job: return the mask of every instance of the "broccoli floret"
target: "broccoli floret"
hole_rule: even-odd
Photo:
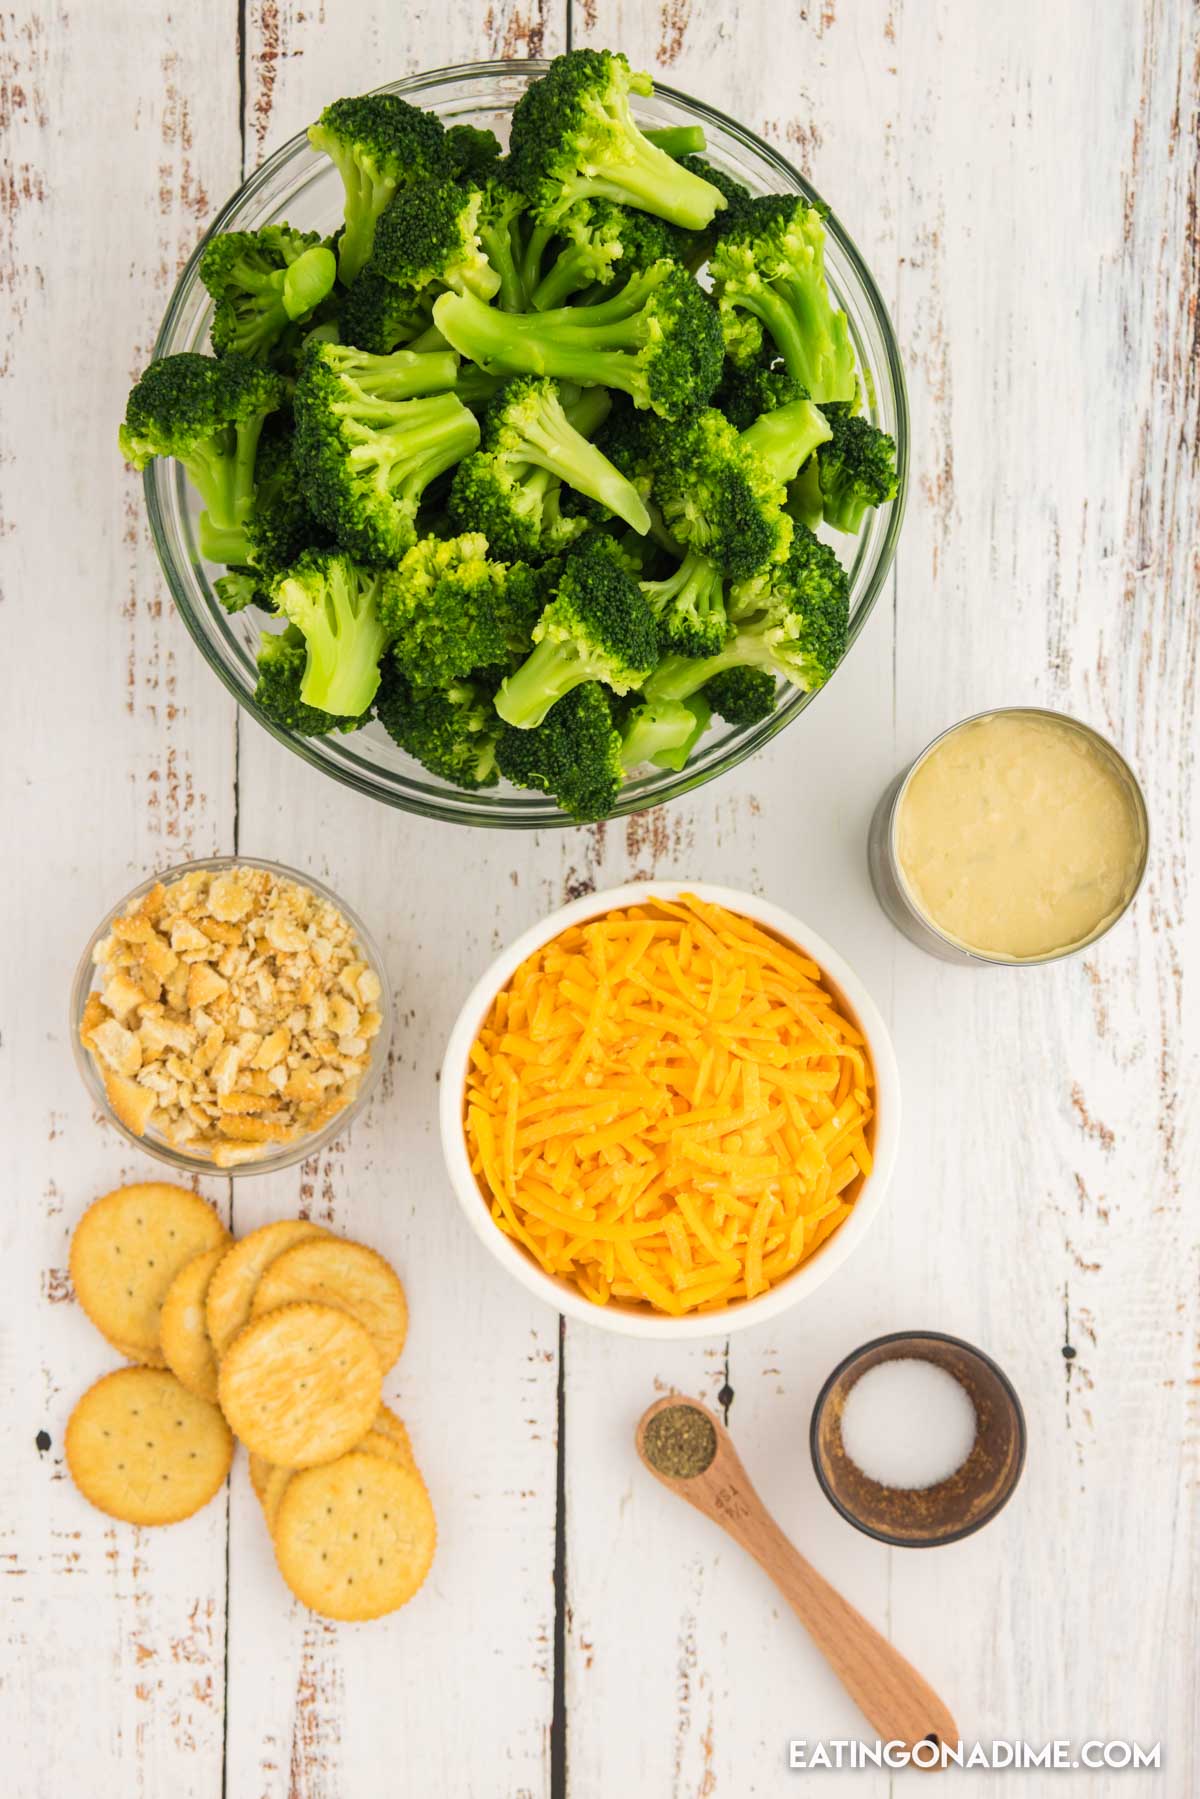
[[[640,582],[641,589],[656,616],[662,651],[692,657],[717,654],[725,642],[728,624],[724,600],[724,578],[712,560],[692,550],[673,573],[662,580]]]
[[[570,207],[554,228],[563,245],[548,269],[542,273],[532,294],[532,307],[540,311],[558,309],[572,296],[596,285],[602,288],[644,270],[660,259],[681,260],[681,233],[661,219],[603,200],[584,200]]]
[[[337,319],[338,335],[342,343],[377,354],[385,354],[402,345],[407,346],[429,330],[430,310],[423,297],[393,283],[367,269],[361,272],[343,302]]]
[[[231,568],[213,582],[213,590],[225,611],[230,614],[236,614],[252,604],[263,606],[269,601],[254,568]]]
[[[744,666],[768,670],[807,692],[823,685],[844,653],[848,631],[848,578],[834,552],[799,524],[786,560],[730,590],[726,600],[732,627],[725,645],[717,655],[699,659],[670,656],[662,661],[644,688],[646,699],[687,699],[724,671]]]
[[[324,529],[315,518],[308,503],[304,479],[297,460],[294,430],[284,427],[281,414],[268,420],[260,439],[256,458],[254,503],[245,528],[252,548],[252,563],[266,586],[295,560],[305,548],[332,548]]]
[[[895,439],[842,406],[830,406],[827,411],[832,436],[818,448],[816,462],[824,522],[843,532],[857,533],[866,510],[894,499],[898,490]]]
[[[339,345],[317,344],[306,351],[295,391],[296,453],[313,511],[347,549],[367,562],[396,563],[416,538],[415,518],[427,486],[478,445],[479,425],[455,394],[433,391],[453,384],[457,366],[450,353],[398,351],[381,357]]]
[[[704,699],[697,694],[687,701],[662,700],[642,702],[631,711],[622,731],[622,762],[629,771],[646,762],[678,772],[684,767],[692,749],[711,721],[711,711]]]
[[[775,709],[777,694],[776,679],[769,670],[745,666],[729,668],[713,677],[703,687],[703,696],[715,714],[731,724],[741,726],[753,724],[770,715]]]
[[[480,244],[497,278],[496,301],[503,311],[520,312],[528,309],[529,299],[522,268],[527,232],[527,200],[507,179],[507,168],[503,167],[483,185],[477,225]]]
[[[257,657],[258,678],[254,697],[259,707],[278,725],[305,736],[320,736],[334,731],[350,733],[369,722],[369,710],[357,716],[339,717],[304,702],[300,696],[308,661],[308,651],[304,633],[290,623],[282,634],[262,632]]]
[[[437,776],[469,791],[496,784],[496,740],[500,729],[486,684],[469,680],[458,681],[443,689],[414,685],[392,655],[385,657],[375,713],[394,741]]]
[[[827,288],[824,265],[824,229],[820,210],[797,195],[756,198],[734,212],[719,234],[710,260],[710,273],[719,305],[727,350],[735,362],[746,363],[761,350],[762,328],[768,332],[789,373],[817,403],[853,400],[855,392],[854,351],[846,315],[834,307]]]
[[[599,535],[586,537],[565,557],[555,593],[531,633],[535,648],[519,669],[505,680],[496,697],[496,710],[506,723],[522,730],[538,726],[558,699],[584,682],[601,681],[619,694],[641,686],[655,667],[659,651],[654,615],[610,539]]]
[[[217,355],[235,352],[257,362],[273,361],[291,325],[308,320],[331,292],[336,275],[336,258],[315,232],[303,233],[280,224],[252,232],[225,233],[209,239],[198,266],[201,279],[216,304],[210,339]]]
[[[649,141],[635,123],[630,108],[630,94],[647,95],[653,91],[652,79],[645,72],[633,73],[623,55],[609,51],[575,50],[555,59],[546,75],[530,85],[513,110],[509,151],[517,183],[529,194],[535,216],[551,224],[578,198],[606,198],[650,212],[691,230],[705,227],[725,202],[718,188],[675,162],[668,153]]]
[[[453,347],[491,373],[551,375],[587,386],[605,386],[627,393],[637,406],[671,419],[704,402],[719,376],[721,362],[720,331],[707,296],[682,266],[662,258],[634,277],[612,298],[595,305],[579,305],[533,314],[506,314],[468,295],[444,294],[434,306],[434,323]]]
[[[506,669],[527,650],[545,595],[533,571],[521,563],[509,565],[488,558],[488,540],[480,533],[469,533],[447,539],[430,536],[413,545],[396,568],[384,574],[381,613],[398,667],[417,685],[443,688],[482,668]]]
[[[721,381],[712,398],[712,403],[740,431],[746,430],[761,416],[780,407],[809,397],[801,385],[784,368],[755,363],[744,367],[727,361]]]
[[[458,124],[445,131],[444,146],[451,176],[472,185],[479,186],[491,176],[502,155],[502,147],[494,132],[467,124]]]
[[[496,551],[507,556],[540,556],[561,547],[576,534],[583,521],[565,521],[558,509],[558,493],[564,481],[642,533],[650,519],[636,488],[589,442],[565,409],[556,382],[526,375],[509,381],[490,404],[484,418],[481,448],[459,466],[451,493],[450,511],[465,527],[485,532]],[[593,428],[602,422],[607,407],[597,411],[591,395],[604,396],[600,389],[579,401],[591,414]]]
[[[327,107],[307,134],[314,149],[329,155],[338,170],[345,186],[345,222],[338,246],[339,279],[349,287],[371,255],[377,222],[399,188],[419,182],[442,179],[450,172],[444,129],[438,118],[391,94],[370,94],[338,101]]]
[[[549,793],[572,819],[580,823],[603,819],[612,809],[624,778],[620,733],[614,728],[610,698],[605,689],[594,681],[585,681],[556,701],[540,724],[530,729],[503,728],[496,749],[498,770],[516,785]]]
[[[782,508],[785,490],[773,471],[745,445],[736,429],[714,408],[704,408],[668,428],[660,426],[652,432],[653,495],[669,532],[682,544],[708,557],[722,572],[737,580],[748,576],[787,550],[792,523]]]
[[[282,404],[285,389],[281,377],[234,353],[217,359],[186,351],[150,364],[130,394],[118,441],[124,458],[141,471],[154,457],[174,457],[182,463],[205,504],[198,529],[201,552],[212,560],[241,565],[249,562],[251,550],[244,528],[254,500],[254,472],[257,447],[265,418]]]
[[[387,641],[379,610],[381,579],[378,571],[358,565],[345,552],[309,550],[271,584],[271,597],[277,611],[302,632],[307,646],[307,659],[299,696],[303,703],[339,717],[356,717],[370,710],[379,682],[379,663]]]
[[[680,542],[705,554],[729,577],[742,580],[787,552],[793,523],[784,509],[785,485],[830,430],[819,410],[807,400],[798,400],[764,415],[741,434],[716,408],[703,409],[668,429],[658,424],[651,433],[654,499],[661,508],[666,527]]]
[[[378,221],[368,272],[379,275],[427,303],[444,290],[475,295],[482,300],[492,299],[500,285],[500,277],[487,260],[480,243],[478,224],[483,194],[465,190],[448,181],[419,184],[398,192]]]

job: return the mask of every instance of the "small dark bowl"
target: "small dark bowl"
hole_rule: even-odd
[[[898,1332],[872,1340],[846,1357],[827,1378],[815,1402],[810,1429],[810,1446],[815,1473],[826,1498],[849,1523],[879,1541],[899,1547],[928,1547],[954,1542],[971,1534],[993,1519],[1011,1497],[1024,1467],[1027,1439],[1023,1410],[1010,1380],[990,1357],[962,1340],[938,1332]],[[886,1487],[868,1478],[845,1453],[841,1437],[841,1415],[849,1392],[862,1375],[882,1362],[904,1358],[927,1360],[959,1379],[972,1401],[977,1416],[977,1439],[965,1463],[949,1478],[928,1488],[911,1490]]]

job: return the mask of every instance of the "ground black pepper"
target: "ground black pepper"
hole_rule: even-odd
[[[710,1419],[693,1405],[679,1404],[656,1413],[644,1428],[643,1441],[646,1456],[657,1471],[672,1478],[692,1478],[705,1471],[714,1459],[717,1447],[716,1431]]]

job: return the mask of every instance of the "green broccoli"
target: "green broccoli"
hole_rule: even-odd
[[[711,718],[711,710],[702,696],[696,694],[686,701],[666,700],[641,702],[630,712],[622,731],[622,759],[625,769],[630,770],[646,763],[678,772],[685,766],[692,749],[707,728]]]
[[[714,676],[703,687],[702,692],[713,713],[735,726],[746,726],[757,722],[774,712],[777,698],[776,678],[769,670],[746,666],[736,666]]]
[[[702,126],[675,125],[671,126],[643,128],[643,135],[675,160],[680,161],[687,157],[698,157],[706,147],[706,136]]]
[[[253,505],[245,524],[245,534],[250,547],[250,564],[232,570],[214,583],[214,590],[226,611],[235,612],[252,603],[268,610],[272,609],[271,584],[308,548],[331,548],[327,534],[309,511],[304,484],[295,460],[292,424],[277,413],[268,417],[258,443],[255,465]]]
[[[214,593],[225,611],[230,614],[236,614],[252,604],[269,608],[269,593],[264,589],[256,572],[252,567],[238,568],[228,568],[225,574],[213,581],[212,585]]]
[[[764,414],[786,405],[809,397],[803,387],[784,368],[757,363],[743,366],[727,361],[721,381],[712,398],[712,403],[740,431],[744,431]]]
[[[585,521],[564,521],[558,507],[558,494],[564,482],[593,499],[639,532],[645,532],[650,518],[636,489],[587,439],[586,429],[600,426],[608,408],[603,390],[588,390],[568,414],[555,383],[547,378],[524,376],[509,381],[489,405],[484,417],[481,447],[457,468],[449,508],[464,528],[482,530],[500,555],[538,557],[557,550],[580,532]]]
[[[332,290],[336,275],[336,258],[315,232],[303,233],[280,224],[252,232],[223,233],[208,240],[199,265],[200,278],[216,303],[210,339],[217,355],[234,352],[260,363],[274,360],[291,325],[308,321]]]
[[[787,488],[786,509],[795,521],[814,530],[823,523],[823,503],[820,484],[818,457],[815,453],[807,461]]]
[[[661,219],[603,200],[581,200],[567,209],[554,230],[563,247],[533,288],[531,304],[538,311],[559,309],[573,296],[596,284],[602,288],[647,268],[660,259],[681,260],[679,234]]]
[[[501,278],[488,261],[481,246],[478,225],[483,198],[480,192],[464,190],[448,180],[415,185],[398,192],[378,221],[368,272],[382,277],[429,304],[442,291],[476,295],[482,301],[490,300],[500,287]]]
[[[395,570],[384,573],[380,611],[397,666],[416,686],[445,688],[482,668],[507,669],[527,648],[546,594],[531,568],[488,559],[488,540],[477,532],[446,539],[430,536],[412,545]]]
[[[516,184],[529,194],[534,215],[551,225],[579,198],[605,198],[643,209],[688,229],[702,229],[725,203],[718,188],[683,167],[644,136],[630,113],[630,94],[647,95],[654,89],[648,74],[631,72],[625,56],[610,51],[574,50],[555,59],[546,75],[530,85],[517,103],[512,116],[510,153]]]
[[[478,445],[480,426],[454,393],[433,391],[453,384],[457,366],[450,353],[399,351],[380,357],[339,345],[317,344],[305,352],[295,390],[296,452],[313,512],[346,548],[366,562],[396,563],[416,538],[415,518],[427,486]]]
[[[276,610],[303,633],[307,648],[307,658],[299,696],[303,703],[339,717],[356,717],[370,710],[379,682],[379,664],[387,641],[379,609],[382,581],[378,571],[357,565],[345,552],[306,550],[293,566],[272,583],[271,596]]]
[[[313,148],[328,155],[339,171],[345,188],[345,221],[338,247],[338,270],[343,285],[350,286],[371,255],[378,220],[400,187],[443,178],[450,172],[444,129],[439,119],[392,94],[380,93],[342,99],[328,106],[307,134]]]
[[[304,633],[290,623],[282,634],[265,631],[261,635],[257,658],[258,677],[254,697],[258,706],[273,722],[286,729],[309,737],[359,729],[369,722],[370,711],[351,717],[337,717],[322,709],[306,704],[300,695],[308,663],[308,650]]]
[[[633,277],[611,300],[532,314],[505,314],[469,295],[445,294],[434,305],[434,323],[453,347],[491,373],[552,375],[586,386],[607,386],[629,394],[637,406],[671,419],[704,402],[719,377],[721,362],[720,330],[706,294],[680,265],[663,258]]]
[[[549,793],[572,819],[581,823],[605,818],[611,811],[624,779],[621,736],[614,726],[610,696],[596,681],[584,681],[559,699],[536,727],[528,729],[504,728],[495,747],[498,770],[515,785]]]
[[[656,617],[661,646],[664,652],[692,657],[716,654],[725,642],[728,624],[724,598],[725,578],[712,561],[697,551],[690,551],[673,573],[659,581],[641,581],[641,588]]]
[[[817,451],[817,475],[824,521],[839,531],[857,533],[866,510],[893,500],[898,490],[895,441],[892,437],[840,405],[826,408],[832,436]]]
[[[709,258],[718,235],[751,199],[750,191],[739,181],[697,154],[688,154],[680,157],[680,166],[717,188],[724,197],[725,209],[717,214],[706,229],[686,233],[682,253],[686,265],[694,272],[703,266]]]
[[[599,535],[585,537],[565,558],[555,594],[545,608],[532,633],[534,649],[517,671],[506,678],[496,697],[496,710],[505,723],[524,730],[539,725],[557,700],[584,682],[600,681],[620,694],[641,686],[654,669],[659,651],[654,615],[611,540]]]
[[[361,272],[342,302],[337,321],[338,335],[342,343],[376,354],[386,354],[400,346],[408,346],[430,329],[430,310],[424,298],[366,269]]]
[[[496,784],[496,740],[501,728],[493,709],[487,685],[466,679],[442,688],[414,685],[392,655],[384,659],[380,688],[375,707],[376,716],[395,742],[435,775],[469,791]]]
[[[785,486],[814,448],[830,434],[821,412],[807,400],[797,400],[760,417],[741,433],[715,408],[702,409],[669,429],[659,424],[649,432],[654,499],[660,507],[667,530],[683,545],[702,552],[732,579],[744,579],[787,552],[793,522],[784,510]]]
[[[502,155],[502,147],[494,132],[467,124],[459,124],[446,129],[444,144],[450,176],[475,187],[483,184],[493,173]]]
[[[643,688],[647,699],[688,699],[725,670],[744,666],[768,670],[806,691],[813,691],[826,681],[845,651],[848,631],[848,578],[834,552],[799,524],[786,560],[730,590],[726,602],[732,626],[721,652],[705,658],[666,657]]]
[[[753,198],[746,206],[732,210],[728,225],[720,231],[711,257],[709,270],[718,302],[728,351],[735,362],[754,361],[761,352],[764,326],[790,374],[818,405],[831,401],[851,401],[855,395],[854,350],[846,314],[835,308],[828,292],[824,263],[824,230],[821,211],[798,195]]]
[[[496,301],[503,311],[520,312],[528,310],[529,298],[522,269],[525,248],[527,200],[507,179],[507,169],[503,165],[483,186],[477,224],[480,245],[497,278]]]
[[[257,447],[264,420],[283,403],[285,388],[279,376],[234,353],[217,359],[189,351],[151,362],[130,394],[118,441],[124,458],[141,471],[155,456],[179,459],[205,504],[198,529],[201,553],[212,560],[241,565],[250,561],[251,547],[244,529],[254,501],[254,473]]]

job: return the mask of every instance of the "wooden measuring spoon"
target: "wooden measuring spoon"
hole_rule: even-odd
[[[783,1594],[838,1677],[883,1741],[912,1746],[928,1738],[956,1745],[959,1730],[945,1705],[904,1657],[857,1612],[795,1549],[765,1508],[749,1480],[724,1425],[707,1407],[678,1394],[658,1399],[639,1420],[635,1435],[639,1457],[657,1480],[713,1520],[754,1557]],[[646,1454],[644,1439],[647,1425],[660,1411],[683,1406],[693,1408],[709,1420],[716,1434],[716,1453],[706,1470],[689,1478],[660,1473]]]

